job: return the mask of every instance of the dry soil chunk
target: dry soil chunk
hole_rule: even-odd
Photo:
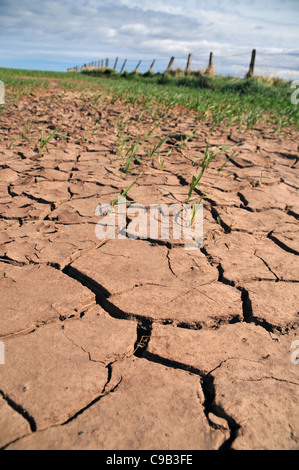
[[[282,233],[278,230],[279,231],[274,231],[271,235],[271,239],[276,243],[283,249],[294,254],[299,255],[299,239],[297,230],[296,226],[296,230],[284,233]]]
[[[299,396],[298,392],[299,380],[294,382],[282,380],[261,364],[243,360],[229,360],[214,372],[215,403],[229,415],[240,427],[233,445],[234,450],[298,450],[299,428],[298,422],[299,402]],[[289,362],[287,367],[297,367]]]
[[[267,266],[261,257],[256,255],[256,251],[260,248],[261,252],[263,251],[260,247],[270,246],[273,250],[274,243],[269,240],[265,240],[243,232],[231,232],[233,233],[220,235],[216,238],[208,242],[204,246],[214,263],[220,265],[224,278],[239,284],[253,280],[276,280],[276,276]]]
[[[65,224],[96,223],[98,222],[98,217],[95,216],[95,211],[99,204],[99,198],[87,198],[85,199],[77,199],[68,202],[61,205],[55,210],[51,213],[50,218],[52,220],[57,220],[58,223]]]
[[[187,281],[189,285],[202,285],[216,280],[218,276],[216,268],[211,267],[206,258],[199,250],[188,251],[183,248],[175,248],[169,251],[166,246],[155,245],[144,241],[128,239],[122,240],[111,240],[99,249],[91,251],[74,262],[70,270],[76,271],[76,276],[90,280],[112,295],[128,291],[137,286],[147,285],[168,286],[181,285]]]
[[[0,449],[17,439],[30,433],[30,427],[28,422],[8,404],[6,400],[0,395]]]
[[[65,336],[61,325],[51,324],[38,329],[32,334],[5,340],[5,365],[1,367],[1,389],[11,400],[27,412],[33,419],[38,430],[52,425],[64,422],[101,395],[108,378],[107,370],[104,365],[90,360],[87,353],[73,343]]]
[[[271,241],[270,240],[266,240],[261,243],[257,250],[256,249],[255,255],[262,259],[271,272],[273,272],[277,278],[277,279],[287,281],[299,281],[299,258],[297,255],[288,252],[284,250]]]
[[[88,352],[91,360],[101,362],[106,365],[128,355],[133,354],[134,350],[134,345],[136,341],[136,322],[118,319],[110,317],[101,307],[95,305],[83,318],[66,322],[64,330],[66,336],[73,342],[84,350]]]
[[[48,322],[54,319],[65,318],[75,315],[78,316],[90,306],[94,304],[95,300],[94,295],[86,288],[82,286],[76,281],[68,277],[54,268],[42,266],[32,266],[16,267],[8,266],[6,273],[5,270],[0,280],[0,286],[2,294],[0,298],[1,325],[0,330],[0,336],[6,336],[32,330],[35,325]]]
[[[119,376],[120,383],[113,393],[109,394],[75,420],[64,426],[49,429],[21,440],[9,448],[32,449],[71,449],[160,450],[218,449],[229,436],[228,430],[216,430],[209,426],[203,407],[204,400],[199,377],[180,370],[176,370],[157,364],[151,363],[143,359],[133,358],[117,363],[113,368],[113,373]]]
[[[60,225],[48,220],[47,223],[39,223],[25,224],[20,228],[13,231],[11,229],[4,240],[4,233],[0,234],[0,240],[3,235],[3,243],[0,247],[0,257],[6,257],[12,260],[26,264],[33,263],[39,263],[50,264],[58,267],[62,269],[76,259],[82,252],[87,251],[98,246],[102,243],[95,235],[95,225],[91,224],[69,225]]]
[[[299,304],[298,287],[297,283],[279,282],[253,282],[249,283],[245,283],[244,287],[248,293],[249,299],[247,303],[248,309],[252,312],[252,316],[262,324],[265,322],[272,329],[284,332],[290,329],[298,327],[299,323]]]
[[[295,190],[283,183],[271,186],[263,186],[242,190],[241,193],[243,197],[248,202],[248,206],[257,211],[273,208],[284,210],[291,202],[296,196]]]
[[[1,182],[5,182],[12,183],[18,179],[19,177],[18,173],[17,173],[12,170],[8,168],[2,169],[1,167],[0,170],[0,178]]]
[[[48,181],[40,181],[40,182],[33,184],[22,185],[13,187],[12,191],[18,195],[22,195],[23,194],[35,199],[50,203],[60,203],[69,200],[71,196],[68,190],[68,186],[66,182]]]
[[[268,233],[279,227],[281,231],[285,232],[289,230],[288,226],[293,223],[292,217],[277,209],[264,210],[260,212],[253,212],[240,208],[234,208],[226,207],[219,210],[219,215],[221,220],[228,227],[232,227],[233,231],[237,230],[247,232],[252,234],[257,233]]]
[[[216,282],[210,283],[212,284],[188,288],[182,283],[173,287],[157,286],[141,286],[136,288],[129,292],[114,296],[110,299],[106,301],[107,307],[116,313],[123,312],[130,316],[146,318],[161,322],[168,322],[182,325],[186,324],[190,326],[201,327],[214,327],[224,323],[242,319],[242,308],[241,295],[239,291],[233,287]]]
[[[10,203],[0,204],[0,216],[6,219],[28,219],[39,220],[43,219],[51,212],[51,208],[50,204],[41,203],[36,201],[33,201],[29,198],[22,196],[18,196],[20,197],[13,198],[8,202]]]
[[[162,325],[154,323],[152,329],[151,338],[146,351],[146,356],[163,358],[175,363],[191,367],[206,375],[217,369],[220,365],[230,359],[242,359],[246,361],[258,362],[264,365],[266,371],[275,370],[276,375],[282,380],[296,381],[299,371],[294,367],[290,368],[290,346],[293,338],[289,339],[285,336],[271,335],[262,327],[243,322],[230,325],[223,325],[217,330],[202,329],[198,330],[193,330]]]
[[[99,249],[95,251],[94,250],[81,257],[72,264],[72,268],[80,273],[85,277],[91,279],[111,294],[115,294],[132,289],[136,285],[148,283],[163,284],[169,284],[175,276],[171,272],[168,265],[167,255],[168,251],[166,247],[152,244],[138,240],[125,239],[123,240],[111,240]]]
[[[213,379],[216,409],[224,411],[224,415],[230,416],[240,428],[237,432],[237,437],[233,448],[248,449],[295,448],[299,435],[299,430],[296,418],[299,408],[298,388],[299,382],[299,367],[291,362],[292,345],[297,333],[281,336],[270,334],[263,328],[252,324],[240,323],[232,325],[223,325],[217,330],[203,330],[195,331],[154,324],[146,355],[149,359],[170,361],[174,367],[187,367],[205,375],[209,374]]]
[[[176,277],[183,281],[189,286],[191,284],[202,285],[210,283],[217,280],[219,275],[218,270],[209,263],[206,256],[199,250],[193,250],[189,251],[182,247],[177,247],[170,250],[168,255],[169,265]]]

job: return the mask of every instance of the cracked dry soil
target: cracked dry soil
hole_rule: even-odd
[[[291,361],[292,343],[298,339],[298,252],[297,224],[299,208],[298,187],[298,132],[279,137],[262,125],[241,133],[237,128],[216,128],[211,138],[211,145],[234,145],[237,150],[232,160],[222,153],[212,164],[196,191],[198,196],[204,195],[204,241],[200,251],[187,251],[179,241],[143,240],[111,240],[103,244],[95,235],[97,205],[115,200],[142,170],[143,174],[127,195],[140,204],[182,203],[186,201],[192,176],[196,175],[211,129],[190,110],[178,109],[168,111],[168,119],[156,129],[157,133],[198,131],[184,148],[175,147],[160,171],[155,158],[150,162],[141,151],[142,163],[136,161],[132,167],[135,172],[126,179],[120,177],[116,123],[125,111],[129,133],[137,139],[141,131],[152,126],[151,119],[137,107],[104,99],[97,114],[88,100],[81,100],[79,92],[58,90],[53,88],[12,102],[0,117],[3,138],[0,142],[0,339],[5,347],[5,364],[0,366],[0,449],[128,449],[132,450],[247,449],[299,449],[299,365]],[[39,140],[42,127],[49,132],[63,121],[62,133],[69,139],[56,137],[41,153],[34,151],[34,142]],[[34,123],[29,138],[20,137],[26,119]],[[97,131],[92,131],[91,123],[97,123]],[[225,162],[225,170],[218,171]]]

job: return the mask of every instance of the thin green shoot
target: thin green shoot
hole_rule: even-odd
[[[197,129],[195,129],[188,135],[185,134],[185,139],[182,139],[181,143],[177,146],[179,146],[179,150],[182,150],[187,144],[190,139],[196,135],[197,131]]]
[[[161,160],[160,153],[161,152],[158,152],[157,156],[159,168],[162,172],[164,164],[166,160],[171,153],[173,149],[173,146],[166,154],[163,159],[164,160]]]
[[[163,138],[156,144],[154,146],[148,153],[149,159],[152,160],[153,156],[164,143],[168,140],[172,133],[170,133]],[[157,136],[149,136],[151,137],[147,137],[146,140],[156,137]]]
[[[228,156],[226,161],[218,170],[218,174],[217,172],[218,176],[224,168],[233,157],[237,151],[236,149],[235,151],[233,151],[231,155]],[[226,147],[226,151],[227,150],[231,148],[235,146],[228,146],[230,147]]]
[[[30,134],[32,129],[33,123],[30,124],[30,126],[27,118],[25,121],[24,131],[23,129],[22,137],[23,139],[27,139],[27,140],[29,139],[28,135]]]
[[[143,174],[143,172],[141,172],[133,182],[123,191],[119,197],[115,199],[111,202],[111,206],[114,207],[120,203],[126,196],[128,192],[132,187],[140,178]]]
[[[12,140],[12,141],[8,147],[8,150],[11,150],[15,145],[16,139]]]
[[[190,226],[192,226],[197,212],[198,211],[203,199],[204,199],[204,196],[202,196],[199,201],[194,202],[192,206],[192,211],[190,221]]]
[[[203,156],[202,168],[197,177],[193,176],[191,182],[187,200],[187,203],[189,203],[191,197],[193,192],[198,185],[205,171],[208,167],[211,159],[211,155],[209,151],[209,140],[207,143],[204,158]]]
[[[137,152],[139,148],[141,141],[139,138],[135,143],[133,143],[126,153],[125,157],[127,157],[127,159],[124,165],[122,165],[121,170],[122,172],[126,173],[126,177],[128,175],[132,161],[135,160],[139,163],[143,163],[143,161],[138,157],[137,156]],[[144,143],[140,148],[144,147]]]
[[[40,140],[40,144],[38,148],[37,149],[39,152],[43,150],[49,143],[53,138],[57,136],[62,137],[66,139],[69,137],[59,133],[59,131],[63,123],[59,126],[59,127],[53,130],[51,134],[49,134],[46,138],[44,135],[44,127],[42,127],[42,135]]]
[[[210,144],[208,139],[206,146],[205,153],[201,160],[202,160],[202,167],[197,177],[193,176],[192,179],[188,196],[187,203],[189,202],[193,192],[195,190],[199,183],[205,172],[209,167],[212,161],[215,160],[218,155],[223,152],[226,151],[232,147],[233,146],[222,146],[217,149],[219,151],[215,151],[213,146],[210,150]],[[231,159],[234,153],[230,156]],[[224,163],[227,164],[227,162]]]

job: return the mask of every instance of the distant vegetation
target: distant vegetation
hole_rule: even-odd
[[[148,73],[142,74],[125,72],[121,75],[113,70],[108,69],[104,70],[96,70],[84,71],[81,75],[101,78],[103,83],[121,96],[129,94],[133,99],[143,95],[149,99],[153,95],[159,102],[163,102],[169,106],[184,105],[199,112],[200,116],[204,118],[211,117],[216,124],[225,121],[227,125],[236,123],[245,124],[250,127],[260,120],[264,120],[276,129],[280,129],[294,125],[299,128],[299,112],[298,107],[292,104],[290,98],[292,91],[290,83],[278,78],[272,78],[256,77],[245,79],[234,77],[204,75],[199,72],[191,73],[187,75],[182,71],[178,70],[165,74],[158,74]],[[109,77],[110,81],[103,80]]]
[[[142,74],[125,72],[121,75],[112,69],[98,70],[87,70],[81,73],[47,72],[6,69],[0,68],[0,78],[16,97],[22,94],[27,94],[35,88],[46,88],[50,85],[48,80],[55,78],[58,86],[67,89],[96,91],[99,87],[105,92],[117,99],[134,104],[140,104],[147,108],[158,103],[169,109],[178,105],[185,106],[197,112],[200,119],[209,121],[213,124],[238,125],[248,129],[261,121],[273,127],[273,131],[280,132],[287,129],[291,126],[299,127],[299,107],[291,103],[291,94],[294,90],[290,88],[290,83],[278,78],[270,78],[256,77],[244,79],[234,77],[214,76],[203,75],[199,73],[192,73],[185,75],[183,71],[173,71],[167,74],[156,74],[148,73]]]

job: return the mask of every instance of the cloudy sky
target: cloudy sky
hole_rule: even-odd
[[[194,56],[192,66],[196,69],[206,65],[210,51],[214,52],[216,69],[220,73],[242,73],[247,71],[252,48],[257,48],[257,70],[268,74],[272,73],[294,79],[299,79],[299,0],[111,0],[0,0],[0,66],[31,69],[64,71],[68,67],[106,58],[110,58],[111,64],[118,55],[120,68],[123,59],[128,58],[128,67],[134,66],[139,59],[143,61],[140,71],[145,70],[153,58],[157,59],[156,70],[165,67],[171,55],[177,58],[174,65],[184,66],[188,53],[192,52]]]

